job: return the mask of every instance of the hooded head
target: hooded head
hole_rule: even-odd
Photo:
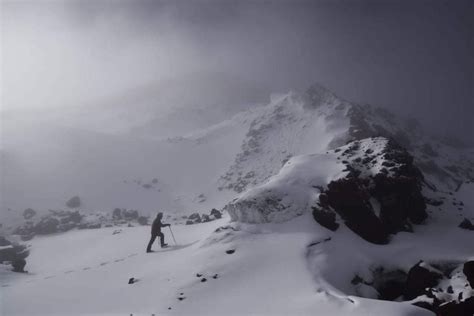
[[[157,218],[160,219],[164,218],[163,217],[163,213],[161,212],[160,212],[157,214]]]

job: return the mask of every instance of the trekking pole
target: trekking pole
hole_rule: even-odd
[[[174,241],[175,245],[177,245],[174,235],[171,229],[171,226],[168,226],[170,230],[172,237]]]

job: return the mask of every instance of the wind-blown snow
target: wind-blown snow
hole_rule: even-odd
[[[337,262],[353,252],[347,252],[353,243],[349,232],[330,250],[323,252],[313,250],[308,254],[307,245],[324,239],[329,235],[306,215],[284,224],[248,225],[238,225],[231,229],[223,229],[219,232],[211,233],[229,221],[228,217],[218,221],[190,226],[172,226],[177,242],[184,247],[146,254],[144,250],[149,234],[147,227],[122,228],[122,233],[113,235],[114,228],[89,231],[77,231],[32,240],[28,268],[31,274],[7,274],[2,270],[2,311],[7,315],[76,315],[119,314],[130,315],[247,315],[251,314],[270,315],[380,315],[430,315],[427,311],[405,304],[369,300],[346,295],[323,281],[319,269],[324,275],[333,270],[331,282],[339,272],[342,284],[345,274],[338,270],[346,261]],[[131,276],[139,281],[134,284],[127,284]],[[227,249],[236,249],[234,254],[226,254]],[[169,231],[165,230],[167,241],[171,242]],[[334,250],[341,247],[334,258]],[[207,281],[201,283],[203,276]],[[371,253],[368,247],[365,252]]]

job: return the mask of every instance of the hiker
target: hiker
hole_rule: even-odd
[[[160,237],[161,247],[163,248],[167,246],[167,245],[164,241],[164,235],[161,231],[161,227],[171,226],[170,224],[166,224],[161,222],[161,221],[163,217],[163,213],[159,212],[156,217],[152,224],[151,231],[151,237],[147,247],[147,253],[152,252],[151,247],[155,240],[158,236]]]

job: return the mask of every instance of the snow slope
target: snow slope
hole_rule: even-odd
[[[53,113],[28,115],[24,113],[3,118],[1,150],[2,195],[0,199],[1,217],[18,217],[25,208],[40,210],[63,208],[66,200],[75,195],[81,196],[84,211],[109,211],[116,207],[137,209],[146,214],[157,209],[187,213],[198,211],[205,212],[214,207],[220,208],[246,190],[263,183],[278,172],[292,156],[323,153],[328,149],[337,147],[349,140],[375,136],[393,137],[407,145],[415,160],[432,184],[445,191],[455,190],[465,180],[474,178],[474,151],[450,146],[426,136],[415,123],[406,121],[378,108],[353,104],[342,99],[320,86],[315,86],[303,93],[292,92],[274,97],[269,104],[244,111],[225,121],[180,137],[161,139],[160,135],[151,138],[125,132],[146,121],[149,109],[126,114],[121,106],[115,116],[108,113],[82,113],[75,123],[69,114]],[[159,184],[150,189],[142,187],[156,178]],[[86,123],[88,115],[94,124],[88,127]],[[118,116],[120,120],[111,119]]]
[[[7,266],[0,266],[1,312],[6,315],[100,315],[108,314],[179,315],[432,315],[427,311],[409,304],[372,300],[356,296],[376,297],[376,293],[361,285],[354,286],[351,281],[357,274],[368,280],[378,266],[407,270],[419,260],[462,261],[474,259],[470,241],[472,232],[459,229],[457,225],[462,217],[472,218],[472,151],[456,148],[434,140],[409,124],[380,110],[347,102],[316,85],[305,94],[290,93],[274,98],[270,104],[237,114],[233,118],[187,135],[170,139],[140,137],[132,133],[105,133],[56,121],[38,122],[26,117],[5,122],[2,141],[2,218],[19,216],[26,207],[42,210],[63,208],[66,200],[78,194],[83,202],[80,210],[109,211],[116,207],[130,208],[152,213],[159,209],[177,213],[204,211],[241,201],[256,201],[230,211],[223,219],[207,223],[172,227],[180,247],[148,254],[144,251],[149,235],[149,227],[119,227],[77,231],[35,238],[27,243],[31,249],[27,266],[28,274],[12,274]],[[343,225],[334,233],[317,224],[308,211],[317,197],[313,189],[345,175],[343,163],[333,149],[353,139],[365,139],[367,135],[393,137],[403,141],[425,173],[427,196],[445,201],[441,206],[429,205],[429,225],[417,227],[414,233],[397,233],[388,245],[375,245],[367,242]],[[268,200],[277,200],[273,212],[260,211],[259,207],[268,207]],[[130,277],[138,279],[137,284],[127,284]],[[152,184],[155,177],[158,182],[147,189],[143,185]],[[168,243],[173,243],[166,229]]]
[[[177,249],[161,250],[151,254],[144,253],[148,235],[148,227],[122,228],[121,233],[112,235],[114,228],[89,231],[79,231],[31,240],[31,253],[28,266],[29,274],[12,274],[2,270],[2,312],[6,315],[180,315],[315,315],[430,315],[427,311],[405,304],[368,300],[344,294],[337,288],[325,282],[324,277],[338,285],[349,272],[337,270],[345,263],[344,259],[353,253],[350,247],[357,244],[350,232],[335,240],[336,244],[323,252],[307,245],[328,238],[328,233],[307,216],[302,216],[284,224],[249,225],[235,224],[214,232],[220,226],[227,226],[229,217],[209,223],[190,226],[174,226],[173,231],[180,245]],[[380,251],[379,255],[400,251],[403,247]],[[138,279],[137,283],[129,285],[127,280],[132,277]],[[370,254],[378,252],[368,248],[364,251]],[[340,247],[344,249],[335,256],[334,251]],[[230,249],[236,250],[233,254],[225,254]],[[167,242],[171,242],[167,231]],[[358,262],[363,254],[355,258]],[[207,281],[201,283],[203,276]]]

